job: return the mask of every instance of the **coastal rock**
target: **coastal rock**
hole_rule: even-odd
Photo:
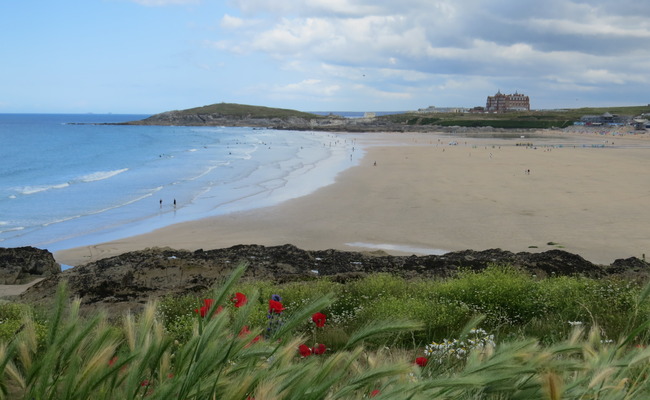
[[[38,278],[46,277],[56,275],[61,272],[61,266],[55,261],[53,256],[50,252],[32,247],[19,247],[17,248],[0,248],[0,284],[11,285],[18,285],[28,283]]]
[[[466,250],[438,256],[393,256],[380,252],[350,252],[334,250],[306,251],[291,245],[268,247],[256,245],[240,245],[222,249],[189,251],[166,248],[151,248],[104,259],[55,274],[34,285],[21,295],[21,300],[37,303],[51,301],[61,280],[67,280],[70,295],[81,298],[83,311],[90,312],[99,308],[109,310],[111,314],[118,315],[128,310],[138,312],[148,300],[167,295],[200,295],[228,276],[237,264],[248,263],[243,280],[263,280],[274,282],[309,281],[325,276],[337,281],[358,279],[371,273],[384,272],[408,278],[440,278],[452,276],[460,270],[481,270],[493,265],[511,265],[538,276],[581,275],[595,278],[615,274],[629,273],[640,268],[647,270],[647,263],[637,260],[620,261],[614,266],[595,265],[579,256],[560,250],[552,250],[540,253],[514,253],[498,249],[480,251]]]

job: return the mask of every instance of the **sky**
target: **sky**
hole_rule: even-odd
[[[532,109],[572,108],[598,106],[646,105],[650,103],[650,1],[630,0],[189,0],[3,0],[0,5],[0,113],[121,113],[150,114],[223,102],[295,109],[303,111],[405,111],[429,107],[484,107],[488,95],[519,92],[529,95]]]

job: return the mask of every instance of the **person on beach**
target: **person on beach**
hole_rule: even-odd
[[[160,208],[162,208],[162,199],[159,200]]]
[[[174,198],[173,203],[174,208],[176,208],[176,198],[175,200]]]

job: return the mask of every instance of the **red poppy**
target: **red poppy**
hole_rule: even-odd
[[[306,345],[305,344],[301,344],[298,349],[301,356],[303,357],[307,357],[311,355],[312,354],[312,350]]]
[[[272,313],[282,313],[284,310],[283,304],[278,301],[273,300],[269,300],[269,312]]]
[[[371,398],[376,396],[380,394],[381,393],[380,390],[376,389],[371,392],[369,397]]]
[[[316,355],[320,355],[325,353],[326,349],[326,347],[325,345],[321,343],[322,344],[317,344],[316,346],[312,348],[312,352]]]
[[[415,361],[416,364],[421,367],[425,367],[427,365],[428,361],[429,360],[425,357],[417,357]]]
[[[326,315],[322,313],[318,312],[312,315],[312,320],[316,325],[318,327],[324,327],[326,320]]]
[[[214,302],[214,300],[212,299],[204,299],[204,305],[199,308],[194,310],[195,312],[200,314],[202,316],[200,317],[205,317],[207,313],[208,313]],[[214,313],[215,315],[220,313],[223,309],[223,307],[222,306],[218,306]]]
[[[261,336],[257,335],[259,336],[254,337],[246,347],[247,347],[253,344],[258,342],[261,338]]]
[[[233,298],[232,299],[236,308],[238,308],[244,306],[247,302],[247,297],[243,293],[237,292]]]
[[[239,337],[243,337],[246,336],[251,333],[248,327],[249,326],[243,326],[238,335]]]

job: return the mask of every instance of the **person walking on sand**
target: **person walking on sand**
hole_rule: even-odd
[[[161,199],[159,200],[160,208],[162,208],[162,204],[163,200]]]
[[[174,208],[176,208],[176,198],[175,200],[174,198],[173,203]]]

